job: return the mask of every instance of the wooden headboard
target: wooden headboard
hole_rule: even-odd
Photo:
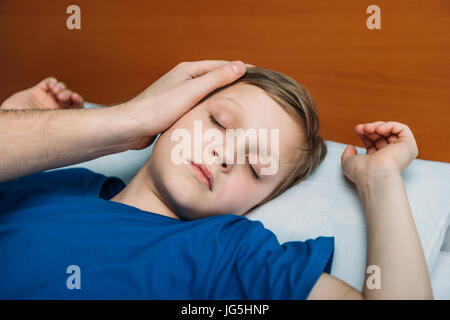
[[[353,131],[355,124],[380,120],[393,120],[406,123],[412,128],[419,146],[419,158],[450,162],[450,0],[355,1],[351,0],[330,1],[270,0],[188,1],[174,0],[168,1],[52,0],[28,1],[2,0],[0,4],[1,73],[0,100],[19,90],[32,85],[46,76],[56,76],[83,95],[87,101],[107,104],[125,100],[135,95],[180,62],[210,59],[240,60],[289,75],[308,88],[318,105],[323,136],[327,139],[362,146]],[[70,30],[66,28],[67,8],[72,3],[81,8],[81,30]],[[381,10],[381,29],[368,30],[366,23],[369,14],[365,11],[370,4],[377,4]]]

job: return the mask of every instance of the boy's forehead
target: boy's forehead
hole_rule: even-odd
[[[259,105],[270,106],[276,107],[276,102],[266,94],[264,90],[256,86],[244,83],[238,83],[227,88],[219,92],[215,97],[216,99],[219,98],[231,99],[238,103],[243,107],[249,111],[253,109]]]
[[[229,87],[220,92],[214,97],[213,101],[223,103],[224,107],[239,114],[239,123],[243,129],[250,128],[273,129],[283,127],[288,120],[286,116],[287,115],[283,108],[262,90],[262,89],[252,85],[240,83]]]

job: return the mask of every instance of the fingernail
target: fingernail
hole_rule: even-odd
[[[242,62],[233,62],[232,65],[232,67],[235,73],[237,74],[241,73],[239,71],[240,67],[242,64]]]

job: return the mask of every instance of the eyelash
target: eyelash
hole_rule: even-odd
[[[258,175],[257,175],[255,170],[254,170],[253,166],[250,165],[250,162],[249,164],[249,168],[251,172],[255,178],[255,179],[259,180],[260,179]]]
[[[212,114],[211,115],[210,113],[209,118],[213,123],[222,128],[225,129],[225,127],[220,123],[216,120]]]
[[[224,129],[226,129],[225,127],[216,120],[212,114],[211,115],[210,113],[209,118],[211,121],[211,122],[220,127]],[[250,165],[250,162],[248,167],[251,173],[254,177],[254,178],[258,180],[260,179],[253,167],[253,166]]]

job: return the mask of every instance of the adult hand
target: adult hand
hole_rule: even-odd
[[[367,177],[369,173],[375,170],[395,170],[401,173],[418,155],[418,148],[413,134],[408,126],[399,122],[391,121],[386,122],[382,121],[371,122],[373,123],[359,124],[355,127],[355,132],[362,141],[366,148],[366,155],[358,155],[355,147],[348,144],[341,157],[341,166],[344,174],[351,180],[356,183]]]
[[[243,62],[239,61],[230,62],[222,60],[204,60],[206,61],[188,62],[182,62],[176,66],[161,78],[133,99],[125,103],[122,107],[126,109],[127,114],[134,118],[142,129],[142,138],[131,148],[138,151],[151,145],[158,134],[169,128],[172,124],[193,107],[203,98],[212,91],[218,88],[226,85],[240,78],[246,72],[246,66]]]

